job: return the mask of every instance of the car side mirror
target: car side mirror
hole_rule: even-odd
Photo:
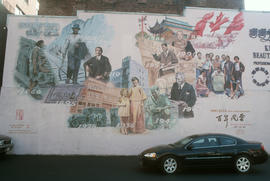
[[[192,150],[193,146],[192,145],[188,145],[187,148],[187,150]]]

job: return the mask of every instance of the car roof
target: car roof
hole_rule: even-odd
[[[220,133],[204,133],[202,134],[198,134],[192,135],[190,136],[195,137],[210,136],[221,136],[230,137],[236,139],[242,139],[228,134]]]

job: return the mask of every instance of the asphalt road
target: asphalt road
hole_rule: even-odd
[[[100,181],[98,180],[107,181],[111,180],[122,181],[144,181],[142,180],[151,181],[164,180],[168,181],[175,180],[195,181],[212,180],[218,181],[225,180],[227,181],[252,180],[264,181],[270,179],[270,161],[262,165],[256,165],[248,175],[239,175],[229,168],[205,168],[187,169],[174,175],[167,176],[161,174],[157,169],[142,169],[139,164],[136,156],[129,156],[124,157],[116,156],[109,157],[101,156],[22,156],[8,155],[0,158],[0,181],[69,181],[78,181],[82,180],[87,181]]]

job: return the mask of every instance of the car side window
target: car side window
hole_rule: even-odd
[[[216,137],[208,137],[207,140],[208,138],[209,146],[218,146],[218,144],[219,146],[218,141]]]
[[[202,138],[195,141],[191,144],[193,148],[203,148],[212,147],[219,146],[219,145],[218,141],[216,137],[205,137],[207,138]]]
[[[203,138],[202,138],[200,139],[199,139],[195,141],[191,144],[193,148],[199,148],[208,146],[207,139]]]
[[[209,142],[209,139],[207,138],[203,138],[199,139],[193,142],[192,145],[193,148],[203,148],[211,146]]]
[[[229,138],[221,137],[219,138],[220,142],[220,143],[222,146],[227,145],[232,145],[236,144],[236,140]]]

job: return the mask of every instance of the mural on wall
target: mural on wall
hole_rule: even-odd
[[[80,12],[77,17],[10,17],[9,32],[6,57],[3,87],[1,91],[1,99],[7,99],[7,108],[2,104],[1,112],[10,122],[1,123],[0,130],[6,128],[10,134],[29,134],[29,138],[34,139],[31,134],[40,135],[36,141],[52,142],[58,149],[47,148],[49,153],[80,154],[112,154],[137,154],[140,149],[149,145],[174,141],[190,134],[206,132],[221,132],[246,137],[256,136],[255,130],[264,129],[265,117],[269,111],[267,99],[269,95],[269,33],[268,26],[255,21],[261,16],[238,11],[203,9],[187,9],[183,17],[146,14],[119,14]],[[23,140],[24,136],[16,138]],[[112,149],[106,149],[109,144]],[[14,107],[13,111],[6,110]]]
[[[96,15],[84,21],[80,19],[75,20],[71,23],[63,28],[61,35],[49,45],[48,50],[50,56],[55,63],[57,67],[57,71],[58,78],[61,83],[71,84],[83,84],[84,80],[87,75],[84,63],[91,59],[91,52],[94,52],[96,47],[99,45],[106,47],[110,46],[110,41],[114,34],[113,30],[107,23],[104,15]]]
[[[91,61],[91,55],[90,50],[93,50],[95,45],[102,44],[105,46],[109,46],[110,38],[113,34],[112,29],[106,24],[104,15],[97,15],[85,21],[79,19],[75,20],[63,28],[60,36],[58,32],[59,28],[59,24],[51,23],[20,23],[18,28],[27,29],[25,33],[27,37],[22,36],[20,40],[20,48],[18,57],[15,77],[17,81],[22,87],[26,88],[31,96],[36,99],[43,99],[51,87],[52,90],[45,102],[52,102],[52,100],[61,101],[75,101],[73,100],[61,99],[61,97],[66,97],[65,95],[69,93],[68,90],[70,86],[63,87],[62,83],[75,85],[78,84],[82,84],[87,76],[86,70],[87,69],[86,62],[83,67],[82,62],[83,61]],[[40,40],[36,42],[30,38],[41,36],[46,37],[56,37],[56,39],[48,45],[45,45],[44,40]],[[52,93],[59,84],[62,90],[54,93]],[[57,95],[58,99],[52,99],[51,96],[56,96]],[[107,72],[107,79],[110,72]],[[58,94],[62,91],[62,96]]]
[[[104,15],[95,15],[85,21],[80,19],[74,20],[63,28],[61,34],[58,33],[59,25],[53,23],[49,25],[43,23],[28,25],[22,22],[19,28],[31,28],[26,31],[26,37],[21,37],[20,48],[15,75],[17,82],[25,87],[33,98],[44,101],[44,103],[70,104],[70,111],[71,115],[67,121],[70,128],[77,128],[116,127],[122,134],[137,133],[142,133],[146,130],[165,129],[170,129],[181,119],[194,118],[193,108],[198,98],[206,98],[211,92],[215,94],[223,94],[232,99],[237,99],[244,94],[242,79],[242,73],[246,70],[244,65],[236,55],[232,63],[229,55],[221,55],[210,52],[203,55],[197,48],[225,48],[235,40],[237,33],[233,34],[234,31],[240,31],[244,26],[243,14],[239,12],[225,29],[223,35],[227,42],[226,46],[219,32],[222,26],[230,20],[221,11],[216,17],[216,21],[212,22],[214,18],[214,11],[204,15],[201,20],[194,25],[174,18],[164,17],[160,23],[158,18],[153,26],[146,24],[148,16],[138,16],[140,30],[133,36],[141,56],[141,64],[134,60],[128,55],[122,59],[122,67],[112,71],[111,59],[103,53],[103,47],[110,47],[110,42],[114,36],[114,31]],[[27,37],[40,37],[40,34],[57,37],[46,48],[43,40],[35,41]],[[215,47],[202,46],[205,42],[204,36],[208,36],[207,41],[214,41],[219,40]],[[209,25],[210,31],[208,35],[206,30]],[[221,118],[217,116],[220,122]]]
[[[97,47],[95,51],[96,56],[84,63],[86,77],[91,77],[85,80],[85,90],[82,91],[76,105],[71,108],[73,115],[69,120],[69,126],[74,128],[86,124],[85,128],[92,125],[89,122],[91,116],[97,117],[95,111],[87,117],[85,110],[90,109],[94,110],[98,108],[104,110],[103,116],[98,116],[106,118],[108,124],[99,124],[99,126],[115,126],[120,128],[120,132],[124,134],[133,133],[142,133],[146,130],[163,129],[169,129],[175,125],[179,119],[185,119],[194,117],[193,107],[196,103],[196,98],[208,97],[209,93],[219,94],[223,94],[232,99],[237,99],[245,94],[242,84],[242,74],[245,70],[244,64],[240,62],[239,57],[235,55],[233,63],[228,55],[215,55],[210,52],[204,55],[200,52],[195,50],[193,42],[198,40],[197,36],[202,36],[207,22],[204,18],[210,19],[214,16],[214,12],[204,15],[203,19],[194,26],[182,21],[176,19],[165,17],[160,24],[157,20],[154,26],[146,26],[147,16],[142,16],[138,19],[141,30],[135,35],[136,45],[140,51],[142,64],[139,64],[129,56],[125,57],[122,61],[122,68],[111,71],[111,66],[107,57],[103,56],[101,47]],[[227,28],[224,34],[230,35],[232,31],[239,31],[244,27],[242,13],[238,13]],[[211,32],[215,32],[219,29],[221,25],[229,21],[227,17],[223,18],[224,14],[220,12],[215,23],[210,22]],[[110,89],[110,93],[106,92],[106,88],[108,88],[108,81],[113,84]],[[104,62],[100,68],[97,64],[98,60],[100,56],[100,62]],[[98,127],[98,120],[93,126]],[[118,110],[118,114],[111,109]],[[112,124],[117,120],[118,124]],[[236,25],[232,29],[232,24]]]

